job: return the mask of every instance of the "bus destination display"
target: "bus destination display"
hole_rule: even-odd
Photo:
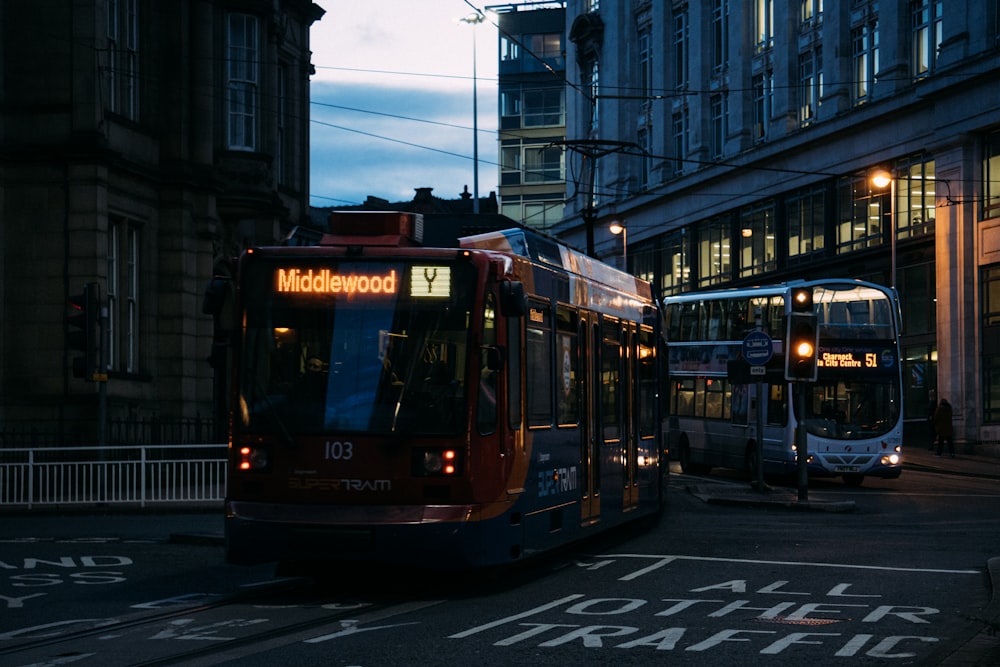
[[[895,372],[898,361],[892,347],[888,345],[868,344],[870,345],[830,346],[819,346],[817,363],[819,370],[832,370],[836,371],[847,370],[868,373],[876,372],[880,373]]]

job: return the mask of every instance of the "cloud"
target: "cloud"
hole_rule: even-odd
[[[467,185],[473,191],[472,73],[473,29],[478,36],[477,55],[480,196],[497,189],[496,97],[497,33],[484,24],[475,28],[457,21],[472,10],[464,0],[417,2],[413,0],[368,0],[356,3],[319,1],[328,11],[309,33],[316,74],[311,80],[311,167],[310,186],[312,205],[323,206],[362,202],[370,195],[392,200],[410,200],[416,187],[433,187],[435,196],[454,198]]]
[[[392,200],[409,200],[417,187],[433,187],[435,196],[456,198],[466,184],[473,191],[473,141],[471,91],[456,91],[422,87],[386,87],[362,83],[321,83],[312,85],[311,126],[311,190],[314,206],[341,203],[361,203],[370,195]],[[479,148],[480,196],[496,188],[487,184],[496,182],[496,157],[495,112],[489,117],[482,113],[484,104],[481,96]]]

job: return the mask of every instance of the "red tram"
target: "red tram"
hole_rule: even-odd
[[[648,284],[535,233],[516,229],[462,238],[458,248],[420,248],[422,218],[416,214],[394,213],[332,213],[329,232],[318,246],[257,248],[246,251],[238,264],[233,395],[225,524],[227,561],[237,563],[360,560],[440,568],[507,564],[660,510],[662,490],[657,344],[659,315]]]

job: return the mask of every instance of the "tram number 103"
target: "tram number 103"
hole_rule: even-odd
[[[329,460],[349,460],[353,458],[353,443],[348,441],[326,441],[324,448],[324,459]]]

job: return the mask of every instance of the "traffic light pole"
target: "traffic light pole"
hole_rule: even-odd
[[[795,394],[797,422],[795,436],[797,460],[798,494],[798,501],[803,502],[808,501],[808,460],[807,433],[805,423],[806,393],[806,382],[798,381],[793,384]]]
[[[99,369],[98,380],[99,384],[98,403],[98,444],[102,459],[104,455],[104,449],[107,444],[107,371],[109,363],[108,344],[107,340],[109,313],[107,306],[101,301],[99,308],[99,328],[98,349]]]
[[[757,462],[755,474],[755,487],[758,492],[766,492],[771,490],[765,483],[763,467],[764,411],[764,383],[758,379],[756,383],[756,442],[755,446]],[[758,307],[755,311],[755,330],[759,332],[763,331],[762,318],[762,310]]]

